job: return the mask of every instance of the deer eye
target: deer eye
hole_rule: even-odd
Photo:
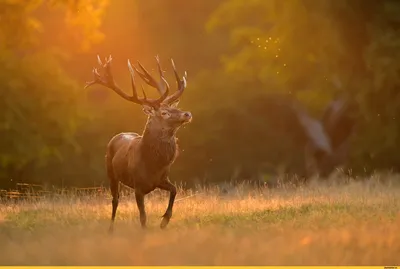
[[[168,114],[168,113],[164,111],[164,112],[161,113],[162,116],[164,116]]]

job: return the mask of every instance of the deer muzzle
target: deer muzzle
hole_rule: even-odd
[[[183,112],[181,115],[181,117],[182,121],[186,123],[187,122],[191,122],[192,118],[192,114],[189,112]]]

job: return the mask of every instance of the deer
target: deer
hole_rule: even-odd
[[[328,177],[336,167],[346,164],[349,156],[350,146],[351,140],[355,133],[356,122],[352,114],[355,112],[355,106],[348,99],[337,97],[328,104],[324,111],[321,120],[315,119],[308,115],[305,110],[298,107],[295,109],[298,122],[307,138],[306,144],[304,146],[304,156],[305,160],[306,176],[310,177],[317,174],[323,178]]]
[[[147,218],[144,201],[145,196],[157,188],[169,192],[169,199],[167,208],[160,224],[160,229],[165,229],[170,221],[177,192],[176,186],[170,181],[169,176],[170,168],[178,156],[177,132],[182,126],[191,122],[192,118],[191,112],[178,109],[179,100],[187,86],[187,72],[181,79],[176,69],[175,64],[171,57],[171,63],[177,83],[177,90],[169,96],[170,87],[163,74],[158,55],[156,58],[160,82],[153,78],[141,63],[137,60],[140,70],[131,64],[128,58],[128,66],[132,90],[132,95],[128,95],[125,91],[120,88],[114,80],[111,68],[112,58],[111,54],[103,63],[98,55],[97,57],[98,63],[105,74],[101,76],[97,68],[92,69],[94,80],[86,82],[85,89],[95,84],[100,85],[110,89],[124,99],[141,106],[143,111],[147,116],[147,121],[141,135],[134,132],[122,132],[111,138],[106,149],[105,160],[106,172],[109,180],[112,199],[111,221],[108,232],[113,233],[115,219],[119,202],[119,192],[120,183],[134,190],[135,198],[139,213],[141,227],[145,230]],[[156,89],[161,96],[156,99],[148,99],[142,85],[143,97],[139,97],[135,83],[135,71],[147,85]]]
[[[339,95],[328,104],[323,113],[321,119],[316,119],[309,115],[303,106],[296,100],[290,97],[278,95],[272,95],[267,98],[265,103],[271,108],[279,109],[281,116],[280,121],[287,119],[290,133],[300,133],[303,138],[300,142],[303,148],[306,177],[311,177],[318,174],[322,179],[328,177],[336,167],[346,164],[349,154],[351,139],[355,135],[356,123],[356,119],[354,113],[358,111],[355,103],[348,98]]]

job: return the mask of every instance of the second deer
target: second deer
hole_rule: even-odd
[[[178,150],[176,134],[179,128],[193,119],[191,113],[177,108],[180,98],[186,87],[186,72],[182,79],[178,75],[172,58],[171,61],[177,83],[177,91],[169,96],[169,86],[163,74],[158,57],[156,57],[160,81],[155,80],[145,68],[138,62],[141,71],[131,65],[128,59],[128,67],[130,72],[132,89],[132,95],[126,94],[115,82],[111,70],[111,55],[103,64],[98,56],[98,62],[105,74],[101,76],[95,67],[93,70],[94,80],[86,84],[85,88],[95,84],[102,85],[112,90],[125,100],[141,105],[148,118],[142,135],[133,132],[119,133],[110,140],[108,144],[105,157],[107,174],[109,179],[112,198],[112,213],[109,231],[112,232],[119,201],[119,182],[134,189],[136,201],[140,216],[141,227],[146,228],[146,215],[144,203],[144,196],[157,188],[170,192],[168,206],[160,224],[161,229],[166,227],[170,220],[177,191],[176,187],[169,181],[169,174],[170,168],[177,156]],[[157,99],[148,99],[143,89],[143,98],[138,97],[137,89],[135,83],[135,72],[149,85],[157,89],[161,96]]]

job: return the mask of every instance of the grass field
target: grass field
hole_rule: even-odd
[[[148,230],[142,231],[139,226],[138,213],[133,196],[121,199],[113,236],[107,233],[111,211],[110,198],[83,197],[66,197],[56,200],[46,200],[38,202],[0,205],[0,265],[7,265],[391,265],[400,264],[400,179],[396,176],[375,176],[362,182],[353,181],[345,184],[332,183],[313,183],[303,187],[282,186],[274,189],[251,190],[244,186],[237,187],[223,194],[216,189],[201,190],[197,196],[175,202],[173,217],[166,231],[159,230],[160,217],[167,207],[167,193],[156,192],[145,200],[148,216]],[[177,200],[190,194],[182,191],[177,196]]]

